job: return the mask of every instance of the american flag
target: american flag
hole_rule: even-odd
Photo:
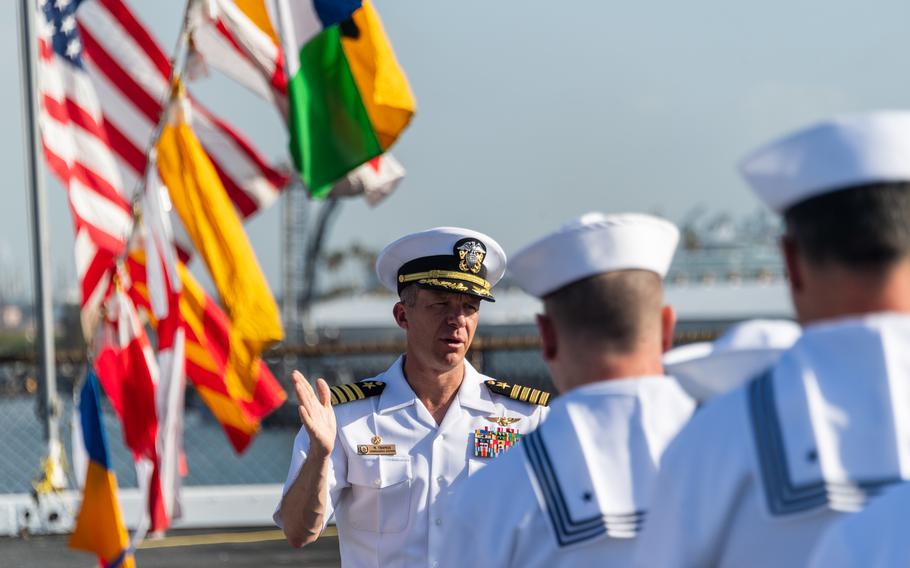
[[[171,66],[167,54],[122,0],[79,0],[81,4],[76,17],[86,56],[86,68],[104,104],[106,122],[105,127],[112,142],[128,187],[133,187],[144,171],[148,143],[170,93]],[[288,175],[270,166],[249,142],[222,120],[194,101],[194,128],[240,214],[245,218],[272,204],[288,181]]]
[[[111,281],[116,270],[114,260],[123,253],[133,226],[132,191],[139,186],[146,167],[146,152],[169,95],[170,62],[162,49],[121,0],[38,0],[39,44],[38,83],[42,140],[47,163],[66,188],[76,231],[75,255],[82,291],[83,326],[88,336],[96,329],[101,307],[122,300],[123,290],[112,295]],[[270,166],[242,136],[199,104],[194,102],[196,131],[237,210],[246,218],[271,204],[288,181],[287,175]],[[163,427],[157,449],[160,455],[149,455],[155,468],[150,486],[149,502],[153,530],[164,529],[174,513],[175,490],[179,483],[173,470],[175,452],[179,452],[179,428],[167,430],[181,403],[163,399],[182,396],[184,359],[182,339],[174,341],[175,331],[182,338],[183,329],[162,330],[164,319],[180,322],[179,314],[169,312],[168,318],[154,310],[160,324],[158,331],[158,355],[163,368],[176,370],[174,389],[155,379],[156,397],[140,401],[153,407],[158,400],[157,423]],[[266,369],[260,378],[262,392],[284,392]],[[263,404],[264,415],[284,400],[274,395],[274,404]],[[146,204],[144,217],[147,230],[153,212]],[[154,421],[143,419],[141,428],[151,428]],[[146,352],[144,359],[151,370],[154,362]],[[148,279],[148,292],[154,292],[153,279]],[[121,283],[126,289],[129,280],[121,274]],[[177,230],[180,221],[175,217],[170,220]],[[152,184],[152,192],[159,189],[160,182]]]
[[[108,294],[114,258],[122,251],[131,229],[131,193],[146,168],[146,151],[169,95],[170,62],[164,51],[122,0],[39,0],[39,61],[38,72],[41,132],[47,163],[67,189],[76,231],[76,265],[82,289],[83,326],[88,335],[95,328],[97,308]],[[195,101],[195,129],[235,206],[244,218],[272,204],[289,179],[286,173],[270,166],[246,139]],[[174,221],[175,236],[182,258],[187,259],[190,248],[178,219]]]
[[[83,325],[89,332],[97,319],[97,310],[104,298],[110,281],[113,259],[124,250],[132,225],[131,205],[104,125],[105,119],[90,77],[86,71],[83,46],[79,33],[75,13],[81,2],[69,0],[39,0],[38,35],[39,48],[38,83],[40,112],[39,120],[45,156],[49,167],[63,183],[67,190],[76,233],[75,257],[82,288]]]

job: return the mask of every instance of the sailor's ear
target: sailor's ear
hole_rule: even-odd
[[[785,235],[780,239],[780,246],[785,266],[788,279],[791,289],[795,294],[802,291],[804,284],[804,279],[802,271],[802,260],[803,256],[801,251],[792,237]]]
[[[666,352],[671,349],[673,345],[674,333],[676,321],[676,313],[674,308],[669,305],[664,305],[661,311],[661,343],[662,351]]]
[[[555,327],[551,318],[544,314],[537,314],[536,319],[538,329],[541,339],[541,353],[544,360],[549,361],[554,359],[558,352],[558,341]]]

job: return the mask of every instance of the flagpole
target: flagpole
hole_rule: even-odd
[[[40,393],[38,404],[39,414],[44,421],[44,432],[50,460],[56,461],[60,458],[59,422],[59,405],[57,399],[53,311],[50,278],[48,228],[46,214],[46,199],[43,172],[39,160],[41,148],[38,133],[36,74],[36,8],[34,0],[22,0],[19,4],[20,28],[20,64],[22,75],[22,93],[25,122],[24,127],[25,181],[28,189],[32,239],[35,310],[37,314],[37,334],[36,338]]]

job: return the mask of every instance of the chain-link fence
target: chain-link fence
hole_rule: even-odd
[[[266,360],[275,375],[290,394],[288,402],[265,420],[261,431],[242,456],[235,454],[221,427],[192,388],[187,388],[184,442],[188,473],[183,485],[234,485],[283,483],[294,437],[300,425],[289,378],[290,370],[299,369],[309,378],[323,377],[331,384],[349,382],[377,375],[390,366],[404,349],[403,336],[390,334],[382,340],[339,340],[269,352]],[[46,454],[34,363],[24,359],[8,359],[0,363],[0,453],[0,494],[32,492],[32,480],[39,478],[41,460]],[[538,340],[530,326],[521,329],[481,330],[469,354],[470,361],[482,374],[548,390],[552,389],[546,368],[537,350]],[[61,435],[67,457],[71,456],[74,389],[84,373],[84,365],[74,356],[58,365],[58,392],[61,402],[60,417]],[[103,403],[105,425],[113,465],[121,488],[136,487],[136,477],[131,455],[123,444],[120,424],[106,399]],[[725,325],[722,321],[681,325],[676,340],[682,343],[713,338]]]

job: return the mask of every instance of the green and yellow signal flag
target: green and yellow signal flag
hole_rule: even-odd
[[[377,13],[368,0],[276,0],[272,7],[277,11],[273,15],[287,61],[289,112],[290,152],[295,165],[313,196],[322,197],[330,191],[333,183],[361,164],[382,154],[395,142],[412,118],[416,104],[407,80],[395,57]]]

